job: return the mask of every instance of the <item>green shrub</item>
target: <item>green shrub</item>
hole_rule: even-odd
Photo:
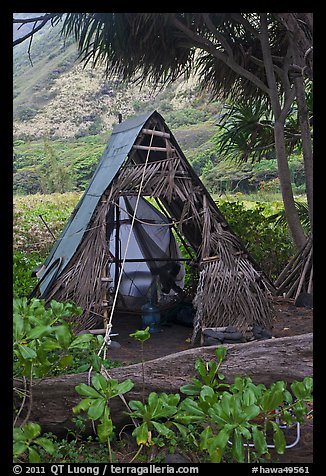
[[[33,107],[31,106],[20,106],[17,111],[17,116],[20,121],[28,121],[34,118],[38,111]]]
[[[175,111],[168,111],[166,115],[165,114],[167,124],[169,124],[169,127],[172,129],[183,126],[195,124],[209,120],[211,117],[211,113],[205,109],[201,109],[187,108],[188,109],[183,109]]]
[[[37,278],[32,278],[32,270],[42,262],[42,259],[39,253],[35,252],[27,254],[21,251],[14,251],[13,256],[13,293],[15,297],[28,297],[31,292],[37,283]]]
[[[80,197],[80,193],[71,193],[59,194],[59,193],[47,195],[36,194],[27,196],[14,197],[13,229],[14,245],[14,249],[29,254],[33,252],[38,252],[44,259],[55,241],[39,217],[40,213],[52,231],[55,237],[59,236],[66,222],[70,216],[77,202]]]
[[[255,260],[259,263],[264,272],[268,275],[270,279],[275,280],[294,252],[293,245],[286,226],[280,226],[271,222],[266,218],[271,214],[268,210],[268,206],[261,203],[256,203],[255,207],[251,209],[246,209],[243,203],[234,201],[230,202],[228,201],[219,200],[217,205],[234,232],[242,241]]]

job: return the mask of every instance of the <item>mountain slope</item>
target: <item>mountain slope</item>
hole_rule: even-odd
[[[187,81],[180,80],[160,90],[155,90],[149,86],[140,87],[134,84],[125,84],[119,78],[108,80],[105,76],[103,67],[94,68],[80,64],[76,45],[72,39],[64,41],[60,34],[60,24],[55,27],[47,25],[34,36],[30,53],[28,54],[29,41],[16,46],[13,53],[14,71],[13,83],[14,95],[13,109],[14,119],[14,192],[21,194],[40,192],[44,193],[83,190],[91,177],[113,127],[118,121],[118,115],[122,113],[123,121],[131,116],[156,109],[161,113],[195,170],[202,178],[210,190],[236,189],[245,191],[256,188],[262,180],[268,181],[278,176],[274,165],[264,162],[257,178],[252,166],[247,164],[245,172],[233,164],[226,169],[216,147],[214,136],[219,132],[217,126],[224,104],[201,92],[194,77]],[[299,178],[296,185],[302,186],[302,167],[299,163],[294,172]],[[40,14],[18,13],[14,16],[24,18]],[[14,35],[23,33],[15,29]]]
[[[130,116],[148,110],[157,109],[170,111],[193,107],[193,102],[197,101],[196,107],[204,109],[209,101],[208,95],[199,95],[194,78],[186,83],[181,80],[160,92],[148,86],[126,85],[117,78],[113,80],[106,80],[104,69],[99,66],[94,69],[90,66],[84,67],[78,62],[76,46],[72,39],[65,43],[60,34],[60,24],[54,27],[47,26],[34,36],[31,49],[30,60],[28,53],[28,41],[14,47],[14,102],[13,106],[14,120],[14,137],[39,139],[43,137],[58,138],[70,138],[108,131],[117,121],[120,112],[125,120]],[[14,14],[23,17],[37,14]]]

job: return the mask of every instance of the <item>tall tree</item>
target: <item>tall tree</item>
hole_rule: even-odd
[[[273,130],[281,189],[287,221],[295,244],[300,249],[306,239],[294,202],[285,139],[285,120],[295,100],[298,104],[305,166],[309,209],[311,218],[313,209],[312,192],[312,149],[305,96],[305,81],[312,80],[312,13],[66,13],[48,13],[44,17],[33,19],[34,31],[49,21],[55,23],[62,20],[62,33],[66,36],[73,35],[78,43],[81,58],[86,64],[90,62],[95,66],[100,62],[105,64],[108,77],[118,75],[123,79],[164,85],[183,75],[189,76],[193,72],[197,72],[201,86],[210,90],[213,94],[227,97],[238,95],[249,100],[257,98],[269,105],[273,113]],[[24,38],[33,38],[33,28]]]

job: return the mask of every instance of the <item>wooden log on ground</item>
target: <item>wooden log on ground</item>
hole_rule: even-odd
[[[313,339],[311,333],[297,336],[271,339],[246,343],[224,345],[228,350],[227,357],[220,367],[225,376],[225,381],[229,383],[233,381],[235,375],[250,376],[255,383],[263,383],[267,386],[278,380],[289,382],[296,380],[301,380],[306,376],[311,376],[313,372]],[[88,373],[82,373],[43,379],[34,383],[33,388],[33,405],[29,420],[40,424],[43,432],[52,432],[59,435],[64,434],[68,428],[72,427],[71,419],[73,415],[72,409],[82,398],[75,392],[75,386],[82,382],[87,383]],[[152,391],[174,393],[178,392],[181,385],[188,383],[196,374],[194,367],[196,359],[200,357],[207,361],[214,359],[214,351],[218,346],[198,347],[145,362],[145,395]],[[109,373],[111,377],[122,381],[130,377],[136,386],[126,396],[127,400],[136,399],[141,399],[142,391],[142,373],[141,364],[134,364],[129,366],[111,369]],[[118,396],[110,401],[112,419],[118,429],[130,421],[129,417],[124,412],[128,409]],[[19,383],[14,381],[14,386],[19,387]]]

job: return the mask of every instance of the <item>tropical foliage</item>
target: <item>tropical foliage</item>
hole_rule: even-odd
[[[73,36],[78,43],[79,53],[84,64],[91,62],[95,68],[99,64],[104,64],[107,77],[120,77],[126,80],[135,80],[140,83],[153,82],[156,86],[173,82],[182,75],[189,77],[193,70],[197,72],[201,87],[208,89],[216,96],[220,94],[227,98],[243,97],[252,103],[258,100],[272,111],[272,127],[280,181],[287,221],[295,244],[300,248],[306,239],[294,202],[285,145],[289,130],[293,139],[291,127],[285,124],[285,120],[296,102],[301,132],[298,137],[301,141],[305,166],[309,215],[312,221],[313,207],[312,147],[307,95],[305,90],[312,79],[312,14],[308,13],[140,13],[51,13],[29,21],[34,21],[34,26],[27,37],[31,37],[50,20],[54,25],[62,20],[62,31],[67,38]],[[237,144],[242,147],[254,144],[244,138],[241,133]],[[251,132],[254,138],[258,131],[257,127]],[[248,156],[248,149],[244,150],[244,157]]]
[[[219,126],[222,130],[221,134],[217,135],[215,139],[217,143],[219,151],[221,155],[235,159],[240,163],[250,161],[254,162],[259,161],[263,158],[270,158],[275,159],[275,141],[273,129],[273,117],[271,111],[265,104],[258,101],[240,101],[225,106],[225,111]],[[288,154],[291,154],[295,148],[300,148],[301,144],[298,125],[297,108],[294,108],[286,117],[285,132]]]

